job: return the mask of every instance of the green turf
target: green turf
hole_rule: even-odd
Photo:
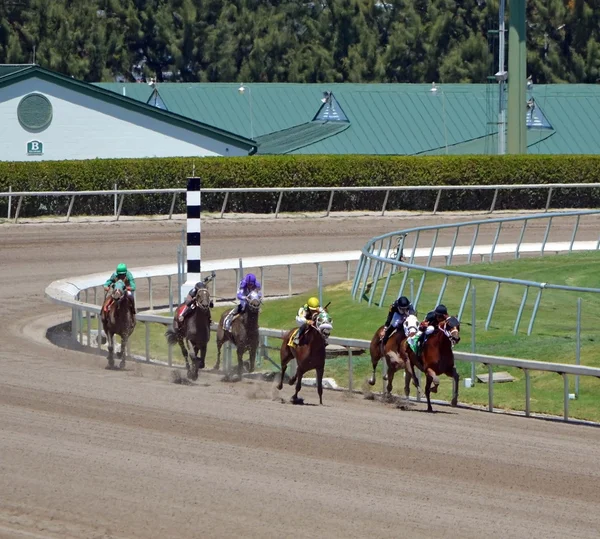
[[[523,287],[502,285],[489,330],[484,328],[495,284],[478,281],[476,285],[476,351],[480,353],[571,364],[575,362],[576,336],[576,294],[545,289],[531,336],[526,335],[537,291],[531,288],[517,336],[513,334],[513,327],[523,293]],[[559,284],[600,288],[600,253],[550,256],[468,266],[468,272]],[[387,308],[369,307],[366,302],[354,302],[350,295],[350,281],[325,288],[323,293],[324,303],[331,301],[329,310],[333,318],[333,336],[369,339],[385,320]],[[598,344],[600,337],[600,303],[597,295],[583,293],[581,364],[600,367]],[[532,372],[531,411],[561,415],[563,403],[563,381],[559,375]],[[294,327],[295,312],[308,296],[315,294],[314,289],[299,297],[265,302],[260,320],[261,327],[280,328]],[[580,398],[570,402],[570,416],[600,421],[600,380],[581,378]],[[518,380],[512,383],[494,384],[494,406],[524,410],[524,374],[517,369],[497,368],[508,371]],[[428,274],[418,305],[420,319],[435,306],[443,277]],[[443,300],[452,314],[457,313],[466,285],[465,279],[450,278]],[[460,402],[487,405],[488,385],[479,383],[473,388],[465,389],[461,379]],[[348,386],[347,357],[327,360],[326,376],[334,377],[340,386]],[[471,297],[469,297],[461,321],[461,341],[455,350],[471,352]],[[167,349],[163,328],[153,325],[150,332],[152,358],[166,359]],[[365,354],[354,358],[354,387],[360,387],[370,371],[370,358]],[[145,348],[144,328],[141,323],[132,337],[132,351],[143,354]],[[402,277],[400,273],[392,277],[384,305],[388,305],[398,293]],[[451,380],[443,377],[438,398],[448,399],[451,391]],[[214,333],[209,348],[207,365],[211,367],[216,359]],[[461,378],[470,375],[470,364],[458,363]],[[414,279],[415,294],[422,274],[412,270],[408,277]],[[402,393],[403,380],[396,379],[393,392]],[[381,279],[374,297],[379,301],[384,279]],[[179,351],[174,347],[173,358],[177,361],[182,360]],[[213,310],[213,319],[217,320],[223,308]],[[272,338],[269,343],[276,349],[281,342]],[[278,362],[278,351],[270,350],[271,357]],[[379,370],[376,390],[382,389]],[[487,368],[479,366],[477,373],[487,372]],[[571,393],[575,381],[571,378]],[[465,265],[455,268],[465,270]],[[404,292],[409,293],[408,283]]]

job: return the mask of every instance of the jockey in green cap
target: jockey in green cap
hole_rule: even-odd
[[[135,304],[135,298],[134,293],[136,289],[135,279],[127,267],[125,263],[118,263],[116,270],[104,284],[104,290],[107,291],[112,287],[115,282],[122,280],[126,286],[127,294],[134,315],[136,311]]]

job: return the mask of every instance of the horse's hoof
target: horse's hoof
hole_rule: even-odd
[[[243,364],[243,368],[244,372],[248,372],[247,373],[251,372],[250,368],[250,364],[249,361],[244,361]]]
[[[374,386],[376,382],[377,381],[373,378],[369,378],[371,379],[368,379],[368,383],[370,386]]]
[[[431,391],[433,393],[437,393],[438,391],[438,386],[432,386]]]
[[[386,381],[388,380],[388,375],[386,374],[384,375],[383,376],[383,380]]]
[[[119,365],[119,369],[125,369],[126,363],[126,361],[124,360],[122,360]]]
[[[458,403],[457,398],[453,398],[451,402],[451,406],[453,407],[457,407]]]
[[[291,401],[292,404],[297,405],[303,405],[304,403],[304,402],[303,398],[299,397],[296,397],[292,396]]]

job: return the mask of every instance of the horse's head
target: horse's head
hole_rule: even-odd
[[[412,337],[417,333],[419,325],[419,319],[414,315],[409,315],[405,320],[403,324],[405,335],[408,337]]]
[[[207,288],[202,288],[197,291],[194,301],[197,307],[202,310],[208,311],[210,307],[210,294]]]
[[[117,302],[122,299],[125,295],[125,291],[126,287],[125,284],[122,280],[117,280],[111,287],[109,294],[113,301]]]
[[[455,317],[451,315],[446,321],[444,329],[450,340],[453,346],[460,342],[460,324],[459,320]]]
[[[247,296],[247,305],[249,310],[253,312],[259,312],[262,302],[262,295],[256,290],[252,290]]]
[[[325,310],[317,315],[315,322],[315,326],[319,331],[327,343],[327,341],[330,335],[332,328],[333,330],[332,320],[329,314]]]

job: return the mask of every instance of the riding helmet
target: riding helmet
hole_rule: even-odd
[[[310,309],[318,309],[320,305],[319,299],[315,297],[311,297],[310,299],[309,297],[307,304]]]
[[[397,304],[399,308],[408,308],[410,305],[410,301],[405,296],[401,296],[397,301]]]
[[[119,263],[116,270],[117,275],[123,275],[127,273],[127,267],[125,263]]]
[[[434,312],[435,312],[436,315],[447,315],[448,313],[446,306],[442,304],[441,304],[436,307]]]
[[[252,284],[252,285],[256,284],[256,277],[254,274],[250,273],[246,275],[246,283],[248,284]]]

